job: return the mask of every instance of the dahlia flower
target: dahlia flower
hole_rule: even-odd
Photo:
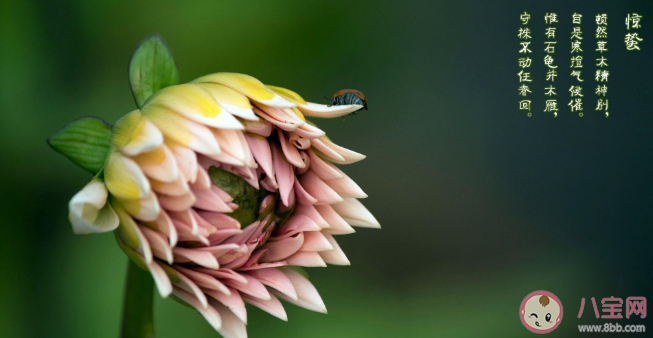
[[[150,273],[160,295],[164,298],[170,296],[193,307],[224,337],[246,337],[247,314],[245,304],[251,304],[284,321],[288,319],[280,299],[309,310],[326,313],[326,308],[316,289],[297,267],[324,267],[328,264],[350,265],[334,236],[354,233],[352,226],[378,228],[380,224],[358,199],[367,197],[363,190],[335,164],[348,164],[363,160],[365,156],[334,143],[305,116],[336,117],[358,111],[363,106],[353,105],[330,106],[307,102],[298,94],[288,89],[267,85],[248,75],[229,73],[216,73],[201,77],[189,83],[168,86],[151,95],[140,108],[125,115],[111,127],[107,152],[100,171],[69,203],[70,219],[75,234],[114,232],[118,245],[133,262]]]

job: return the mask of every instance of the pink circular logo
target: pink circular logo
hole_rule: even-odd
[[[520,306],[520,318],[523,325],[532,332],[540,334],[548,333],[556,329],[559,325],[563,316],[563,306],[559,299],[551,292],[540,290],[531,293],[525,297]]]

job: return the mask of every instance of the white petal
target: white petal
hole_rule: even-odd
[[[111,206],[107,201],[108,193],[104,182],[94,179],[79,192],[73,196],[69,203],[69,216],[75,234],[101,233],[111,231],[117,228],[119,224],[119,220],[117,215]]]
[[[297,105],[304,115],[308,116],[328,118],[337,117],[343,116],[354,112],[364,108],[362,105],[326,105],[308,102],[304,105]]]

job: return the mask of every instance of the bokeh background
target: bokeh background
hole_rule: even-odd
[[[223,1],[49,1],[3,0],[0,6],[0,213],[0,337],[117,337],[126,261],[111,235],[74,236],[67,220],[67,201],[92,177],[47,147],[45,139],[71,120],[89,114],[113,122],[134,108],[127,80],[127,65],[131,51],[143,37],[158,31],[172,47],[183,82],[211,72],[230,71],[252,74],[266,83],[289,87],[315,103],[343,88],[357,88],[368,95],[370,110],[351,118],[317,121],[337,143],[369,155],[365,161],[344,168],[371,196],[364,202],[381,223],[383,230],[361,230],[340,240],[353,266],[308,270],[330,312],[324,316],[288,305],[289,323],[282,322],[255,308],[250,308],[250,337],[526,337],[532,335],[519,323],[518,306],[527,293],[541,289],[552,291],[564,304],[564,321],[550,336],[578,336],[577,325],[608,322],[594,319],[590,306],[578,320],[581,298],[652,296],[653,142],[651,102],[653,66],[653,4],[649,1]],[[195,311],[156,296],[155,320],[158,337],[218,337]],[[569,35],[573,12],[583,13],[586,113],[582,119],[569,113]],[[593,111],[594,14],[608,13],[610,118]],[[519,14],[525,10],[532,14],[534,117],[518,110],[517,73]],[[559,14],[557,62],[561,69],[557,84],[562,114],[556,119],[544,114],[544,15],[547,11]],[[626,52],[624,17],[629,11],[643,14],[641,52]],[[623,321],[621,325],[650,323],[650,319]]]

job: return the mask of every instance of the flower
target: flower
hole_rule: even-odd
[[[318,127],[306,120],[305,116],[328,117],[341,116],[361,109],[358,105],[329,106],[306,102],[295,92],[275,86],[267,86],[251,76],[229,73],[216,73],[199,78],[190,83],[166,87],[150,97],[140,110],[132,111],[115,123],[111,132],[110,149],[101,172],[69,202],[70,218],[75,234],[114,231],[119,246],[137,265],[150,272],[162,297],[174,296],[178,300],[193,306],[223,337],[247,337],[245,302],[257,307],[283,320],[288,320],[280,299],[310,310],[326,313],[326,308],[314,286],[296,267],[319,267],[351,264],[333,236],[354,233],[352,226],[378,228],[378,221],[357,199],[368,197],[358,185],[334,164],[348,164],[363,160],[365,156],[335,144]]]

